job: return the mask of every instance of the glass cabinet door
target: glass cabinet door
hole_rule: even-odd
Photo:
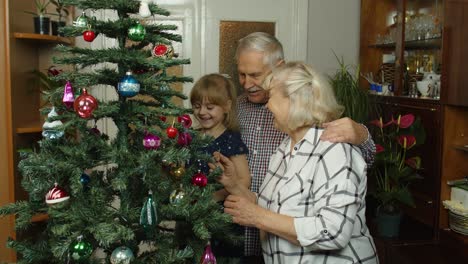
[[[401,96],[436,100],[440,98],[442,55],[443,1],[439,0],[363,0],[361,12],[361,50],[360,57],[362,78],[361,83],[362,87],[369,87],[370,92],[383,95]]]

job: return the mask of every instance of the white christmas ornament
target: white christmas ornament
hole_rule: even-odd
[[[63,136],[64,132],[62,128],[63,124],[60,120],[56,120],[51,122],[46,121],[43,125],[42,134],[45,138],[50,139],[57,139]],[[57,114],[54,106],[49,113],[48,115],[48,119],[57,116]]]
[[[151,13],[149,8],[149,4],[153,3],[156,4],[156,0],[140,0],[140,4],[139,13],[141,17],[147,17],[151,16]]]

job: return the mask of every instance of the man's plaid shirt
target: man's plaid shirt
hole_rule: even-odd
[[[251,191],[257,193],[266,175],[268,168],[270,158],[275,152],[282,141],[286,136],[286,134],[277,130],[273,124],[273,114],[267,109],[265,104],[256,104],[249,102],[247,96],[244,94],[239,96],[237,101],[238,115],[242,140],[246,145],[249,151],[247,156],[251,177]],[[247,227],[245,234],[245,243],[244,252],[245,256],[261,256],[262,254],[259,237],[259,233],[257,229]],[[375,151],[375,145],[369,134],[368,139],[360,146],[363,156],[368,164],[372,164]]]
[[[242,139],[246,145],[249,151],[247,156],[251,177],[251,191],[257,194],[265,176],[267,171],[270,158],[286,135],[275,128],[273,124],[273,114],[268,110],[264,104],[256,104],[249,102],[247,96],[244,94],[238,98],[237,104],[241,135]],[[245,256],[262,256],[259,238],[259,233],[257,229],[246,227],[244,252]]]

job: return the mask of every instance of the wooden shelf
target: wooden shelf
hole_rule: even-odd
[[[40,214],[35,215],[31,218],[31,222],[35,223],[39,222],[43,222],[48,220],[49,218],[48,214],[44,213],[42,213]]]
[[[468,145],[455,145],[454,147],[455,149],[463,151],[468,153]]]
[[[439,36],[439,38],[435,38],[422,40],[406,41],[405,42],[405,49],[440,49],[442,45],[442,40]]]
[[[39,133],[42,132],[42,124],[36,124],[38,125],[25,126],[16,128],[16,133],[21,134],[35,133]]]
[[[404,42],[404,44],[405,50],[426,49],[426,50],[431,49],[440,49],[442,45],[442,39],[440,38],[433,38],[431,39],[407,41]],[[387,49],[394,48],[395,48],[396,44],[394,43],[387,43],[383,44],[373,44],[368,47]]]
[[[39,41],[47,43],[54,43],[61,44],[70,45],[74,44],[74,40],[73,38],[69,38],[50,35],[39,34],[31,33],[26,33],[16,32],[13,34],[14,38],[20,39],[31,40]]]

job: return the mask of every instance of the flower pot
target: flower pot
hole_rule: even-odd
[[[38,16],[33,18],[34,20],[34,32],[38,34],[49,34],[50,30],[50,18],[43,16]]]
[[[383,212],[378,212],[376,217],[377,229],[378,233],[380,236],[389,238],[398,237],[399,235],[401,219],[402,219],[402,212],[391,214]]]
[[[59,36],[63,36],[63,34],[61,34],[58,32],[59,28],[63,27],[67,24],[63,21],[51,21],[51,27],[52,35]]]

